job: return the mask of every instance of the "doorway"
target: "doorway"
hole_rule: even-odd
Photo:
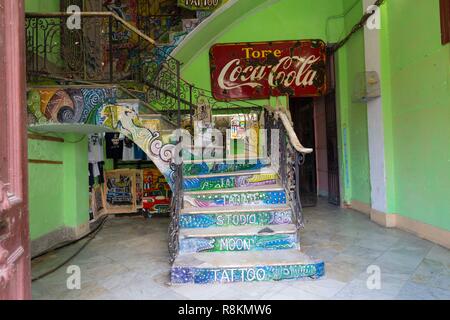
[[[290,109],[295,131],[301,142],[306,147],[312,147],[314,152],[306,156],[305,161],[301,168],[300,188],[302,205],[305,207],[317,206],[318,197],[328,198],[328,203],[339,206],[340,204],[339,175],[337,129],[335,96],[334,92],[323,97],[317,98],[290,98]]]
[[[314,98],[290,98],[290,109],[295,131],[301,142],[305,146],[315,146],[316,144],[314,113]],[[300,172],[300,188],[301,202],[303,207],[317,206],[317,181],[316,158],[316,154],[315,152],[306,156],[304,163],[301,167]]]
[[[335,82],[335,66],[334,55],[330,53],[327,59],[327,69],[328,91],[324,96],[313,98],[301,98],[291,97],[289,101],[291,115],[294,125],[294,129],[302,144],[306,147],[310,147],[314,148],[314,153],[306,156],[304,164],[301,168],[300,190],[302,206],[307,207],[316,206],[319,196],[327,199],[329,203],[338,206],[340,205],[340,184],[338,150],[338,133],[337,112]]]

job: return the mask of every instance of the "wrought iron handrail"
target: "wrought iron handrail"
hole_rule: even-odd
[[[168,240],[169,256],[171,264],[174,262],[179,252],[179,246],[180,216],[183,205],[184,190],[183,189],[183,173],[182,164],[174,164],[174,176],[173,178],[175,182],[173,186],[173,194],[171,202],[171,221],[169,225]]]
[[[118,21],[131,31],[135,33],[147,41],[156,46],[156,41],[142,32],[137,28],[113,12],[106,11],[104,12],[81,12],[77,14],[83,17],[111,17]],[[26,13],[27,18],[51,18],[70,17],[75,15],[72,13],[58,12],[52,13]]]
[[[27,66],[28,71],[44,73],[57,73],[61,72],[68,77],[99,82],[112,82],[126,79],[139,80],[143,78],[141,67],[142,61],[149,57],[155,61],[158,66],[164,63],[170,63],[174,65],[182,64],[158,46],[156,41],[116,14],[111,12],[80,12],[78,16],[82,19],[83,27],[79,29],[74,28],[66,28],[66,18],[73,17],[70,13],[59,12],[57,13],[26,13],[27,46]],[[51,64],[54,70],[49,70]]]
[[[300,142],[287,115],[281,111],[275,111],[265,106],[264,115],[264,121],[267,134],[267,151],[273,165],[278,171],[282,185],[286,191],[288,200],[294,215],[296,227],[299,229],[303,227],[303,218],[301,201],[300,196],[300,167],[303,163],[306,154],[312,153],[313,149],[304,147]],[[273,146],[274,143],[279,146]]]

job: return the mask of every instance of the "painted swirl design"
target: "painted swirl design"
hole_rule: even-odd
[[[79,98],[75,92],[71,92],[62,90],[59,90],[52,96],[45,108],[44,113],[45,117],[50,120],[54,122],[63,123],[77,123],[80,119],[81,114],[83,105],[80,102]]]

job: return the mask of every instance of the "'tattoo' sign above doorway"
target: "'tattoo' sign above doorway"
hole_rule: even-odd
[[[220,101],[242,99],[263,99],[272,96],[290,95],[296,97],[319,96],[324,94],[326,90],[326,44],[320,40],[302,40],[300,41],[284,41],[251,43],[217,44],[210,49],[211,81],[214,98]]]

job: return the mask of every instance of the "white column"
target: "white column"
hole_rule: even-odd
[[[382,101],[380,97],[367,102],[368,114],[368,129],[369,145],[370,167],[371,195],[372,209],[385,213],[387,212],[386,185],[385,153],[384,140],[384,127],[382,105]],[[370,30],[366,27],[364,28],[365,48],[365,61],[366,71],[375,71],[381,76],[380,30],[376,29]],[[363,0],[364,11],[376,1],[374,0]]]

